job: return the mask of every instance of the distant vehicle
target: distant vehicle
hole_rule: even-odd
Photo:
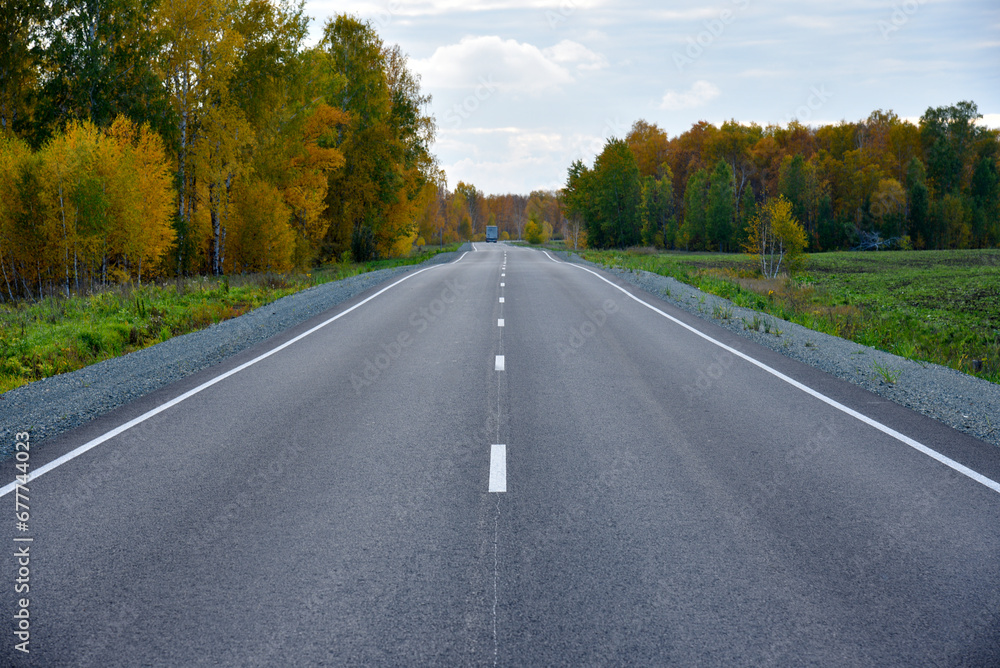
[[[491,242],[496,243],[498,240],[498,226],[488,225],[486,228],[486,241],[487,243]]]

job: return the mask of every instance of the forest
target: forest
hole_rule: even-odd
[[[304,46],[309,21],[299,5],[265,0],[14,0],[0,16],[6,38],[0,48],[0,296],[5,301],[92,290],[95,286],[194,274],[281,272],[343,258],[363,260],[407,254],[416,238],[419,213],[435,203],[445,178],[430,151],[435,129],[428,102],[399,47],[384,45],[371,24],[343,14],[327,22],[318,45]]]
[[[815,127],[700,122],[676,137],[641,119],[624,138],[610,138],[591,166],[573,162],[564,189],[523,194],[486,194],[468,182],[451,189],[431,150],[437,129],[426,96],[400,47],[384,44],[372,23],[344,14],[327,21],[318,44],[305,45],[309,24],[299,0],[11,0],[0,15],[4,36],[0,58],[0,303],[90,292],[103,286],[187,276],[299,271],[326,263],[407,256],[413,247],[482,239],[487,225],[498,225],[501,239],[564,240],[569,248],[647,245],[670,249],[735,251],[743,247],[748,221],[770,198],[783,197],[806,234],[807,250],[980,248],[1000,245],[1000,133],[975,124],[980,115],[973,101],[927,110],[916,124],[881,109],[862,121]]]
[[[841,250],[988,248],[1000,245],[1000,133],[975,124],[981,116],[975,102],[960,102],[951,106],[927,109],[916,125],[890,111],[876,110],[866,120],[812,128],[793,121],[786,126],[726,123],[718,127],[703,121],[673,139],[656,125],[638,120],[625,138],[610,138],[590,168],[578,160],[570,166],[562,200],[567,229],[581,228],[590,247],[605,248],[644,245],[683,250],[740,251],[750,217],[771,198],[784,197],[807,236],[808,251]]]

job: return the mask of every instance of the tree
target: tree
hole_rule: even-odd
[[[321,45],[331,82],[326,91],[327,100],[349,114],[350,122],[338,147],[345,156],[345,168],[331,175],[327,198],[328,212],[331,222],[324,245],[327,258],[339,254],[350,245],[355,260],[390,254],[402,237],[416,238],[417,199],[424,184],[437,170],[428,148],[433,139],[433,121],[421,112],[430,99],[420,94],[418,79],[407,70],[405,56],[396,48],[386,49],[371,24],[343,14],[327,23]]]
[[[940,195],[957,192],[971,176],[971,159],[973,155],[973,146],[979,135],[979,130],[974,122],[981,117],[975,102],[964,101],[951,106],[934,108],[928,108],[920,120],[920,134],[924,149],[929,180]]]
[[[901,184],[895,178],[885,178],[880,180],[871,202],[871,214],[878,225],[878,230],[882,236],[891,239],[897,239],[903,235],[905,227],[906,194]]]
[[[259,178],[242,179],[233,193],[232,252],[226,260],[226,271],[247,272],[285,272],[291,269],[296,235],[290,225],[291,213],[277,188]]]
[[[984,145],[972,176],[970,191],[973,209],[973,234],[975,246],[983,247],[996,246],[1000,241],[1000,168],[998,168],[997,142]]]
[[[660,178],[667,158],[669,144],[667,134],[655,124],[650,124],[643,120],[637,120],[633,125],[625,140],[629,147],[634,152],[641,177],[649,177]]]
[[[17,267],[17,256],[29,253],[33,250],[30,246],[20,245],[18,223],[23,217],[23,201],[18,195],[19,185],[27,164],[32,157],[29,147],[10,133],[0,133],[0,191],[5,194],[0,200],[0,270],[7,296],[3,298],[3,290],[0,290],[0,299],[15,300],[15,293],[21,293],[16,283],[19,273]]]
[[[734,219],[736,212],[736,206],[735,186],[732,172],[730,166],[721,158],[716,164],[715,168],[709,178],[705,213],[707,237],[707,245],[714,250],[725,251],[730,247],[734,229]]]
[[[201,242],[210,235],[216,236],[215,226],[197,215],[200,193],[206,193],[199,171],[212,170],[212,187],[216,188],[225,171],[222,161],[233,152],[220,149],[223,142],[246,140],[227,132],[227,126],[244,123],[226,102],[242,38],[233,27],[236,0],[164,0],[159,6],[158,22],[163,28],[164,48],[158,60],[168,97],[176,123],[176,180],[178,191],[176,227],[178,243],[177,254],[177,274],[183,274],[198,263],[206,245]],[[209,112],[216,114],[215,135],[205,140],[203,126]],[[221,251],[222,238],[215,238],[214,250]],[[212,144],[217,144],[216,161],[212,164]],[[216,193],[207,193],[209,200]],[[226,112],[217,111],[222,106]]]
[[[588,242],[595,247],[626,247],[641,243],[641,222],[639,214],[639,206],[641,198],[641,184],[638,166],[635,156],[624,141],[614,138],[609,140],[595,162],[592,181],[593,195],[592,204],[595,217],[588,222]]]
[[[57,0],[51,4],[51,15],[46,23],[45,73],[38,111],[40,138],[72,119],[89,121],[99,128],[107,128],[117,116],[124,115],[139,123],[149,123],[160,131],[167,131],[169,120],[165,91],[153,67],[159,56],[161,33],[156,17],[156,0]]]
[[[764,276],[770,278],[776,278],[783,269],[790,273],[798,269],[804,260],[802,253],[806,245],[806,238],[804,230],[792,214],[792,205],[781,195],[775,198],[770,198],[759,205],[746,230],[747,240],[744,246],[745,251],[754,256]]]
[[[455,192],[463,195],[468,211],[472,233],[475,234],[482,228],[482,205],[483,193],[477,189],[474,185],[465,183],[460,181],[455,188]]]
[[[640,216],[642,224],[643,240],[645,244],[661,248],[668,247],[673,247],[677,233],[672,178],[669,167],[665,166],[663,176],[658,179],[652,176],[644,177],[642,183],[641,210]]]
[[[544,243],[547,239],[544,233],[543,224],[538,214],[533,212],[529,217],[529,220],[524,229],[525,238],[530,244],[537,245]]]
[[[30,129],[40,82],[40,63],[44,55],[41,44],[47,16],[47,5],[41,0],[13,0],[4,2],[0,10],[0,34],[4,35],[0,43],[0,135],[26,135]]]
[[[709,176],[707,171],[702,168],[695,172],[688,181],[684,195],[684,221],[679,233],[678,244],[686,249],[705,250],[708,242],[707,216],[706,212]]]
[[[779,173],[778,193],[784,196],[793,204],[793,214],[803,225],[811,242],[818,243],[818,234],[817,221],[819,201],[824,193],[814,166],[811,162],[807,161],[802,154],[784,157]]]

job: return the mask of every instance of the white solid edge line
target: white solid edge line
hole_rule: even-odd
[[[85,453],[98,445],[159,414],[212,386],[271,356],[303,339],[362,306],[399,284],[419,274],[444,265],[435,265],[417,271],[384,288],[344,311],[288,341],[253,359],[200,385],[169,401],[127,422],[76,448],[54,460],[32,471],[26,478],[26,483],[31,481]],[[0,489],[0,498],[14,490],[18,483],[12,482]]]
[[[493,444],[491,448],[489,484],[488,493],[507,493],[506,472],[506,445],[502,444]]]
[[[717,340],[640,299],[592,270],[572,263],[559,262],[587,272],[607,283],[633,300],[711,343],[747,361],[783,381],[846,414],[874,428],[996,492],[1000,493],[1000,483],[985,476],[901,433],[840,403],[770,367],[763,363]]]
[[[505,371],[505,359],[504,355],[497,355],[495,361],[495,371]]]

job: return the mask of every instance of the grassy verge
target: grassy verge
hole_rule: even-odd
[[[642,269],[674,278],[730,300],[736,304],[908,358],[942,364],[1000,384],[1000,250],[929,251],[856,253],[844,252],[810,255],[806,272],[794,278],[762,279],[745,255],[658,253],[644,248],[626,251],[583,251],[582,257],[599,264],[630,269]]]
[[[100,361],[145,348],[175,336],[195,331],[224,320],[235,317],[282,297],[313,286],[380,269],[419,263],[438,253],[456,250],[458,245],[428,248],[409,257],[365,263],[337,264],[319,268],[310,273],[282,275],[268,274],[222,277],[197,277],[157,284],[117,286],[90,296],[52,297],[36,302],[0,306],[0,393],[39,379],[75,370]]]

